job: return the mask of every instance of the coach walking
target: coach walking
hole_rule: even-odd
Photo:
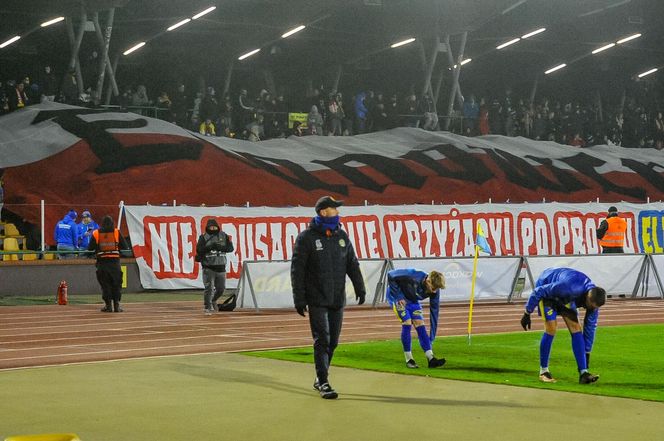
[[[315,206],[316,215],[312,220],[307,229],[299,234],[295,243],[291,266],[291,280],[295,309],[303,318],[308,309],[313,342],[316,377],[314,388],[318,390],[323,399],[336,399],[339,394],[329,385],[328,372],[334,351],[338,344],[343,320],[343,311],[346,301],[345,285],[347,274],[352,281],[358,305],[365,302],[365,287],[356,254],[347,234],[340,226],[338,208],[344,203],[328,196],[319,199]]]

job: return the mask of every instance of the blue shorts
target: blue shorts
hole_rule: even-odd
[[[407,302],[403,307],[397,303],[393,303],[392,306],[393,310],[402,323],[408,320],[419,320],[423,321],[424,319],[421,305],[417,302],[413,303],[411,302]]]
[[[544,300],[540,300],[538,307],[538,314],[543,317],[544,321],[556,321],[558,314],[565,315],[563,312],[568,312],[567,317],[570,318],[570,313],[573,313],[573,316],[576,316],[578,322],[578,312],[574,301],[571,302],[564,305],[567,311],[561,311],[560,304],[557,305],[547,301],[547,299],[542,299]]]

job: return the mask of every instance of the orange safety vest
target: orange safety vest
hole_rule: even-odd
[[[599,242],[600,246],[605,247],[623,247],[625,240],[625,234],[627,227],[627,222],[623,218],[616,216],[606,219],[608,224],[608,228],[604,236]]]
[[[97,252],[96,254],[97,258],[120,258],[119,247],[119,230],[115,228],[113,232],[102,233],[98,230],[93,231],[93,236],[97,243]]]

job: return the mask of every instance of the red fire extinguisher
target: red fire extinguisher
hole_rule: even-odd
[[[67,305],[68,301],[68,290],[67,283],[65,280],[61,281],[58,287],[57,294],[57,304],[60,305]]]

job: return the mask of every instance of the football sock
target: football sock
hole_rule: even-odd
[[[430,359],[434,358],[434,355],[432,350],[427,350],[426,352],[425,350],[425,355],[427,359],[428,360],[432,360]]]
[[[408,361],[412,359],[413,359],[412,352],[408,351],[406,352],[404,352],[405,360]]]
[[[418,336],[419,342],[421,347],[425,352],[429,350],[432,348],[430,339],[427,332],[425,324],[420,326],[417,326],[416,329]]]
[[[546,367],[540,367],[540,375],[541,375],[546,372],[549,372],[548,366]]]
[[[551,349],[554,338],[554,336],[545,332],[542,336],[540,344],[540,366],[544,367],[548,367]]]
[[[411,350],[411,326],[410,324],[408,325],[402,325],[401,338],[402,343],[404,352],[410,352]]]
[[[571,333],[572,347],[573,351],[577,364],[579,372],[587,370],[586,360],[585,353],[585,343],[584,338],[582,332]]]

